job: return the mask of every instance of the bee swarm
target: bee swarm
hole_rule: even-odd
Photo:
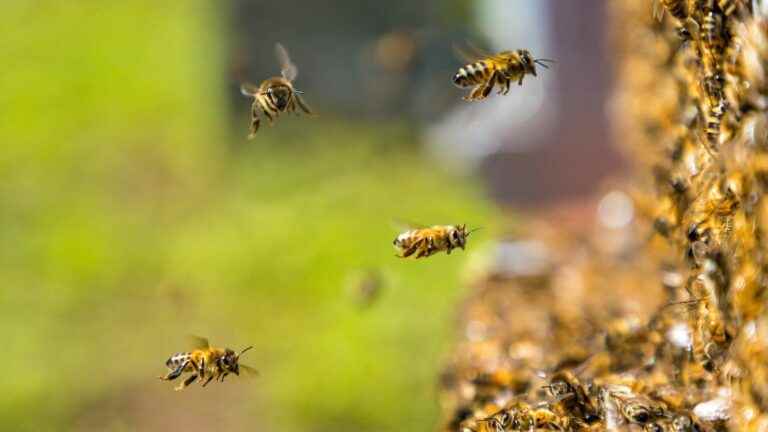
[[[538,249],[546,248],[548,264],[529,272],[495,269],[481,279],[461,312],[461,337],[441,381],[445,431],[567,430],[710,431],[768,431],[768,313],[765,300],[768,271],[761,234],[768,229],[768,203],[763,196],[768,183],[768,132],[766,128],[768,45],[768,21],[758,4],[743,0],[663,0],[657,5],[666,8],[661,21],[654,17],[650,0],[610,1],[617,66],[617,86],[612,105],[622,148],[635,168],[626,188],[634,203],[634,220],[621,228],[597,224],[587,240],[552,229],[534,229]]]

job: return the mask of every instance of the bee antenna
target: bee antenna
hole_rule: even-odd
[[[299,94],[304,94],[304,92],[296,89],[294,89],[294,93]]]
[[[549,69],[549,67],[548,63],[556,63],[556,61],[555,60],[542,58],[543,59],[535,59],[534,62],[535,63],[545,68],[545,69]]]
[[[244,353],[253,348],[253,346],[249,346],[245,348],[237,355],[238,358]]]
[[[482,229],[482,227],[478,227],[476,228],[475,228],[466,233],[466,236],[468,236],[472,233],[474,232]]]

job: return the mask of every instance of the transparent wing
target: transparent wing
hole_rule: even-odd
[[[298,75],[298,69],[296,65],[291,62],[290,58],[286,49],[278,42],[275,47],[277,57],[280,64],[281,70],[282,75],[286,80],[291,81],[295,80]]]
[[[490,58],[495,57],[495,55],[485,50],[481,49],[469,42],[465,42],[466,46],[462,46],[455,44],[451,45],[456,56],[460,59],[469,63],[470,63],[486,58]]]
[[[256,377],[260,375],[259,371],[252,367],[246,365],[240,364],[239,367],[241,370],[245,372],[247,376],[252,377]]]
[[[210,347],[208,339],[206,338],[195,335],[188,335],[187,338],[190,344],[190,346],[196,349],[207,349]]]
[[[246,96],[252,97],[257,94],[259,89],[258,86],[248,82],[246,82],[242,84],[241,85],[240,89],[242,94]]]
[[[391,222],[396,229],[404,231],[416,229],[423,229],[427,227],[426,225],[414,223],[413,221],[409,221],[397,218],[396,218]]]
[[[660,0],[653,0],[652,5],[652,9],[653,17],[659,21],[661,21],[663,18],[665,10]]]

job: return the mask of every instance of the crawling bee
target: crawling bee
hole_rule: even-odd
[[[407,231],[399,235],[394,239],[393,244],[398,252],[398,257],[405,258],[412,256],[416,258],[428,257],[438,252],[445,251],[449,255],[453,249],[458,247],[464,250],[466,243],[467,237],[477,229],[466,231],[466,225],[436,225],[436,226],[413,229]]]
[[[263,81],[258,87],[250,83],[241,84],[241,93],[246,96],[254,98],[251,109],[251,127],[249,138],[253,138],[260,127],[260,118],[259,111],[263,112],[271,124],[280,113],[287,112],[295,113],[297,105],[305,114],[312,114],[311,110],[301,97],[302,92],[295,89],[292,83],[298,75],[298,67],[292,63],[286,50],[279,42],[276,46],[276,54],[281,66],[281,77],[273,77]]]
[[[508,94],[511,82],[517,82],[520,86],[526,74],[537,76],[536,64],[548,70],[548,64],[555,61],[548,59],[535,59],[528,50],[520,49],[513,51],[504,51],[497,54],[488,54],[475,49],[475,53],[468,55],[459,50],[460,56],[471,62],[460,68],[453,78],[453,82],[458,88],[474,87],[470,94],[463,99],[468,101],[485,99],[490,93],[495,85],[499,86],[498,94]]]
[[[689,11],[685,0],[653,0],[653,16],[661,22],[665,10],[677,21],[676,30],[679,36],[684,40],[689,40],[694,35],[698,33],[698,24],[689,15]]]
[[[737,17],[745,15],[749,10],[749,2],[745,2],[744,0],[718,0],[718,4],[720,8],[725,16],[730,16],[735,13]]]
[[[239,376],[241,369],[252,374],[258,374],[256,370],[248,366],[239,364],[239,359],[242,354],[249,350],[252,346],[247,347],[237,354],[233,350],[210,347],[207,339],[195,336],[191,336],[195,348],[190,352],[177,353],[171,356],[166,362],[169,372],[165,375],[157,378],[167,381],[174,380],[187,371],[192,374],[175,388],[176,391],[182,390],[196,380],[201,381],[204,388],[213,378],[223,382],[226,376],[232,373]]]

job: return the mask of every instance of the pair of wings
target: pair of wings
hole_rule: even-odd
[[[471,43],[467,42],[465,47],[455,44],[452,46],[455,54],[458,58],[469,63],[472,63],[482,59],[503,60],[503,58],[497,54],[494,54],[479,48]]]
[[[283,45],[279,43],[276,43],[275,48],[275,53],[281,68],[281,74],[283,78],[290,82],[294,81],[298,75],[298,68],[291,60],[287,51]],[[252,96],[258,92],[258,86],[246,82],[241,85],[241,94],[248,96]]]
[[[192,348],[197,349],[206,350],[210,348],[209,340],[203,337],[195,335],[188,335],[189,342]],[[258,370],[244,364],[240,364],[239,367],[249,375],[254,376],[258,376],[259,374]]]

